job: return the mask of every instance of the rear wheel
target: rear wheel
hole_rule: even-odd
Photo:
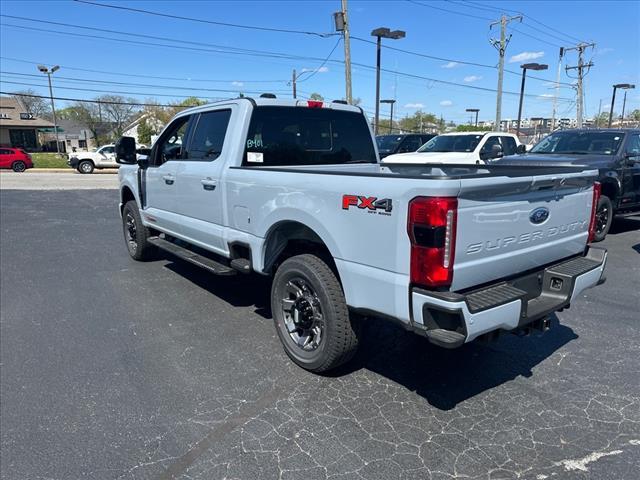
[[[287,354],[296,364],[309,371],[322,372],[335,368],[351,359],[357,350],[358,340],[355,324],[351,321],[342,289],[335,274],[324,261],[315,255],[305,254],[289,258],[277,269],[272,286],[271,299],[272,314],[277,332]]]
[[[600,198],[597,205],[596,214],[596,220],[594,242],[598,242],[604,240],[611,226],[613,219],[613,208],[611,200],[606,196],[602,195]]]
[[[137,204],[134,199],[125,204],[122,214],[123,231],[128,251],[132,258],[139,261],[150,260],[156,255],[156,247],[148,242],[148,238],[156,234],[150,229],[143,225]]]
[[[26,170],[26,166],[25,162],[21,161],[17,161],[12,164],[12,170],[15,172],[23,172]]]
[[[91,161],[87,160],[84,160],[79,163],[77,168],[80,173],[85,174],[91,174],[94,170],[94,165]]]

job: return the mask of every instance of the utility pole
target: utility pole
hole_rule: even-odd
[[[293,98],[296,99],[297,97],[296,81],[297,79],[296,75],[296,71],[297,70],[293,69],[292,78],[292,88]]]
[[[352,104],[352,91],[351,68],[350,39],[350,34],[347,10],[347,0],[342,0],[342,14],[344,25],[343,35],[344,35],[345,74],[346,90],[346,100],[348,104]]]
[[[561,70],[562,66],[562,61],[564,53],[564,47],[560,47],[559,53],[559,57],[555,90],[555,95],[553,99],[553,105],[551,127],[552,133],[555,129],[555,126],[557,109],[557,105],[559,94]]]
[[[601,115],[602,99],[599,100],[599,105],[598,112],[595,123],[595,127],[597,128],[599,127],[600,115]]]
[[[580,43],[574,47],[566,48],[565,51],[576,50],[578,51],[578,64],[575,66],[567,66],[566,71],[577,69],[578,73],[577,82],[577,93],[576,112],[577,128],[582,128],[583,122],[583,98],[584,100],[583,87],[584,69],[592,67],[594,64],[591,62],[585,65],[583,58],[584,51],[589,47],[594,48],[596,43],[584,44],[586,43]]]
[[[498,50],[499,54],[498,82],[497,89],[497,99],[496,112],[495,129],[499,129],[501,120],[502,97],[502,93],[504,70],[504,59],[506,48],[510,40],[511,36],[510,34],[508,39],[506,33],[506,29],[509,22],[517,20],[521,22],[522,20],[522,15],[508,17],[503,13],[500,20],[490,23],[490,29],[495,25],[500,25],[500,41],[491,39],[491,44]]]

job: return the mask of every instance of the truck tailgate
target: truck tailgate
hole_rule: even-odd
[[[484,181],[471,178],[462,180],[459,201],[453,282],[452,290],[460,290],[519,273],[583,252],[587,242],[593,196],[592,184],[597,174],[594,170],[558,175],[544,175],[514,178],[498,177],[489,185]]]

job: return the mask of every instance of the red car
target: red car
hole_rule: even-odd
[[[33,164],[31,156],[23,150],[19,148],[5,147],[0,147],[0,169],[6,169],[10,168],[16,172],[22,172],[29,168],[33,168]]]

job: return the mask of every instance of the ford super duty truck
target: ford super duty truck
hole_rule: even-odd
[[[571,305],[585,289],[601,283],[607,252],[589,245],[594,234],[595,210],[600,192],[595,171],[579,167],[535,167],[434,164],[425,165],[379,164],[374,137],[360,108],[336,102],[241,98],[185,110],[177,115],[166,127],[150,150],[136,150],[134,139],[122,137],[116,147],[120,170],[120,207],[125,241],[130,255],[137,260],[150,259],[159,248],[220,276],[255,272],[272,277],[271,308],[277,332],[288,356],[301,367],[319,373],[349,361],[357,347],[359,330],[369,315],[394,320],[439,346],[453,348],[481,337],[493,337],[499,332],[548,328],[548,315]]]

